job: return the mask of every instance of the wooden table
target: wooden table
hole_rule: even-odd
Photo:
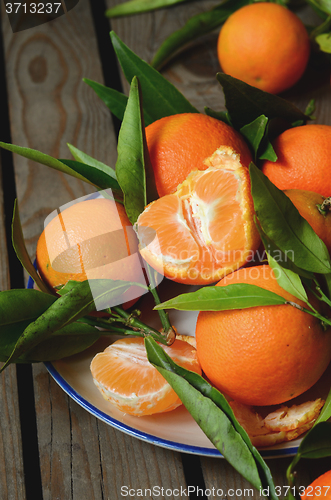
[[[71,400],[50,377],[43,364],[11,366],[1,375],[0,392],[0,499],[94,500],[123,498],[121,486],[133,488],[131,498],[148,498],[138,490],[158,486],[168,490],[167,498],[187,498],[184,493],[178,497],[176,489],[185,488],[189,485],[209,490],[222,488],[229,498],[244,498],[248,484],[222,459],[193,456],[157,447],[126,435],[98,420]],[[6,86],[6,93],[1,94],[1,140],[37,149],[58,158],[70,158],[67,141],[107,164],[114,165],[116,160],[116,138],[119,124],[113,120],[108,110],[87,85],[82,82],[83,76],[128,91],[128,84],[119,76],[109,37],[110,24],[102,13],[117,1],[80,0],[79,4],[65,16],[39,27],[13,34],[2,3],[2,18],[1,83]],[[34,256],[37,239],[42,230],[45,217],[56,208],[89,192],[88,185],[48,168],[3,151],[1,155],[0,204],[0,290],[23,287],[27,280],[11,248],[10,227],[14,198],[18,199],[24,234],[30,256]],[[163,73],[202,112],[205,105],[218,110],[224,109],[223,94],[215,78],[218,67],[215,46],[217,32],[195,42],[191,48],[166,67]],[[194,2],[184,6],[112,21],[111,26],[121,39],[142,58],[149,61],[162,40],[189,17],[201,10],[201,2]],[[304,110],[310,98],[315,97],[317,123],[331,124],[331,107],[329,70],[312,66],[306,79],[284,95]],[[301,461],[298,473],[298,484],[306,485],[319,474],[331,468],[330,460]],[[277,486],[286,485],[285,471],[291,459],[274,459],[268,461]],[[189,498],[218,498],[200,491]],[[203,1],[206,8],[217,4],[217,0]],[[313,13],[303,13],[309,22]]]

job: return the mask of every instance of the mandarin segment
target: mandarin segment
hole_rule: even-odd
[[[252,159],[250,151],[242,135],[233,128],[221,121],[200,113],[184,113],[168,116],[156,121],[146,127],[146,138],[159,196],[174,193],[178,185],[182,183],[192,170],[203,170],[207,168],[203,161],[222,145],[229,146],[239,154],[242,164],[248,167]]]
[[[94,382],[105,399],[109,401],[120,410],[131,415],[144,416],[173,410],[182,404],[178,396],[157,370],[148,362],[143,338],[127,338],[116,341],[106,348],[104,352],[97,354],[93,359],[90,367]],[[201,369],[197,358],[196,349],[187,342],[176,340],[171,346],[162,346],[166,353],[178,364],[201,375]]]
[[[212,283],[247,262],[252,257],[260,242],[254,221],[254,209],[250,191],[250,182],[248,169],[242,166],[238,155],[231,148],[221,147],[206,162],[207,170],[202,171],[196,170],[190,173],[185,181],[179,186],[174,194],[167,195],[151,203],[138,218],[135,228],[140,242],[139,249],[142,256],[152,267],[174,281],[193,284],[207,284]]]
[[[325,331],[317,318],[288,304],[273,306],[263,306],[223,311],[204,311],[199,313],[196,328],[196,336],[198,356],[202,369],[213,385],[236,401],[248,405],[263,406],[281,404],[303,393],[316,383],[327,367],[331,358],[331,341],[330,328]],[[307,306],[279,286],[270,267],[264,265],[240,269],[229,275],[219,282],[218,287],[236,283],[245,283],[255,285],[274,292],[289,301],[296,302],[302,307]],[[312,299],[314,306],[318,307]]]

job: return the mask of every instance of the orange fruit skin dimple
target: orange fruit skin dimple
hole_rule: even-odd
[[[288,304],[272,306],[261,306],[234,310],[200,312],[197,320],[196,335],[198,358],[203,371],[213,385],[236,401],[248,405],[265,406],[283,403],[303,393],[316,383],[327,367],[331,358],[331,330],[324,331],[319,321],[312,316]],[[221,286],[237,283],[253,284],[276,293],[288,300],[305,305],[279,286],[270,267],[264,265],[255,267],[241,269],[229,275],[217,284]]]
[[[120,410],[131,415],[144,416],[173,410],[182,404],[176,393],[157,370],[148,362],[143,339],[133,337],[119,340],[110,345],[104,352],[98,354],[93,358],[90,368],[95,383],[104,397]],[[188,343],[180,340],[176,340],[171,346],[161,346],[178,365],[201,375],[201,369],[197,359],[196,349]]]
[[[326,472],[320,476],[315,480],[305,489],[304,493],[300,495],[301,500],[319,500],[317,499],[330,500],[331,498],[331,470]]]
[[[315,125],[305,125],[288,129],[277,137],[273,142],[273,147],[278,158],[276,162],[264,161],[262,165],[262,172],[280,189],[299,189],[313,191],[324,196],[329,196],[331,192],[331,178],[330,173],[331,159],[331,126],[314,124]]]
[[[183,113],[162,118],[146,127],[146,138],[151,161],[153,167],[156,184],[159,196],[174,193],[178,185],[183,182],[192,170],[208,168],[202,162],[210,156],[222,145],[230,147],[239,154],[242,164],[248,167],[252,159],[250,151],[243,137],[233,128],[221,121],[200,113]]]
[[[301,78],[307,65],[310,53],[310,42],[306,28],[299,18],[287,8],[275,3],[259,2],[242,7],[229,16],[220,31],[217,46],[218,57],[222,70],[226,73],[264,91],[275,94],[279,93],[291,87]]]

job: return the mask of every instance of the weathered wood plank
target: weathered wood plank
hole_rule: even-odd
[[[0,408],[0,500],[12,499],[23,500],[26,498],[25,492],[23,462],[20,425],[20,420],[18,398],[16,372],[16,367],[12,365],[0,375],[0,399],[1,403]],[[7,245],[5,227],[4,221],[5,217],[3,201],[3,189],[6,187],[2,185],[1,164],[0,165],[0,291],[8,290],[10,286],[9,268],[7,252]]]
[[[81,82],[83,77],[103,81],[93,25],[88,0],[82,0],[69,15],[46,25],[13,35],[5,18],[7,74],[13,143],[35,148],[57,157],[69,157],[65,142],[70,142],[79,148],[106,163],[113,165],[116,158],[116,140],[108,110],[89,87]],[[42,364],[33,367],[41,470],[44,499],[63,498],[87,498],[102,500],[105,491],[109,492],[109,497],[114,498],[114,484],[120,499],[120,487],[127,482],[147,488],[160,481],[165,486],[184,484],[184,480],[180,465],[180,455],[167,450],[159,450],[145,443],[140,443],[98,421],[68,398],[48,375]],[[24,233],[30,254],[34,255],[36,243],[43,226],[44,218],[55,208],[90,191],[89,187],[78,181],[18,157],[14,157],[18,196]]]

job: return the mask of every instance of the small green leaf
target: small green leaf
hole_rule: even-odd
[[[330,0],[307,0],[308,2],[315,11],[324,19],[331,15],[331,4]]]
[[[69,149],[76,161],[80,162],[95,168],[103,172],[109,176],[116,180],[116,173],[114,169],[107,165],[99,161],[87,154],[81,151],[77,148],[69,143],[66,143]]]
[[[288,269],[283,268],[275,259],[268,254],[268,261],[270,266],[273,270],[275,276],[279,285],[285,290],[290,293],[303,302],[308,303],[308,298],[305,290],[303,286],[299,275]]]
[[[142,119],[142,106],[140,94],[139,80],[134,76],[131,86],[129,99],[119,134],[118,143],[118,157],[116,165],[116,174],[120,185],[124,194],[124,205],[130,222],[134,224],[146,205],[158,197],[155,185],[153,170],[151,165],[144,132],[144,127]]]
[[[322,51],[330,54],[331,52],[331,32],[327,33],[325,33],[318,35],[315,39],[315,40],[319,46],[320,50]]]
[[[241,134],[243,135],[250,146],[254,154],[254,159],[256,160],[258,156],[258,151],[259,147],[267,129],[268,119],[265,115],[261,115],[254,120],[250,123],[244,126],[240,130]]]
[[[282,297],[272,292],[251,284],[239,283],[236,283],[225,286],[210,286],[202,288],[194,292],[182,294],[159,305],[153,309],[175,309],[182,310],[215,311],[247,308],[252,307],[266,305],[276,305],[285,304],[286,300]]]
[[[0,371],[3,371],[8,364],[14,362],[28,351],[35,347],[41,342],[48,339],[57,331],[96,309],[101,310],[109,306],[109,302],[117,298],[129,288],[133,284],[130,282],[107,280],[90,280],[79,283],[79,286],[74,287],[67,293],[59,298],[54,302],[34,321],[30,322],[18,339],[12,352]]]
[[[131,84],[133,78],[136,76],[139,80],[142,90],[144,112],[148,114],[150,118],[153,122],[165,116],[169,116],[174,114],[190,112],[198,112],[180,92],[157,71],[131,51],[120,39],[113,31],[110,34],[113,46],[127,81]]]
[[[95,81],[84,78],[83,81],[91,87],[102,101],[103,101],[113,114],[115,116],[122,121],[127,103],[128,97],[120,92],[114,89],[105,86]]]
[[[315,272],[323,274],[330,273],[331,266],[329,253],[324,243],[316,234],[308,223],[299,213],[297,209],[283,191],[278,189],[254,164],[250,164],[251,187],[255,210],[258,219],[263,232],[286,254],[291,254],[291,260],[297,267],[310,272]]]
[[[110,18],[115,18],[135,14],[152,11],[163,8],[180,3],[187,0],[131,0],[117,5],[107,10],[106,11],[105,15]]]
[[[101,189],[106,189],[111,188],[114,192],[114,196],[116,193],[122,193],[119,185],[112,175],[96,167],[72,160],[62,159],[61,158],[61,162],[69,167],[74,171],[82,175],[92,184],[96,186]]]
[[[315,111],[316,107],[315,103],[315,99],[311,99],[308,104],[305,110],[305,115],[309,117],[312,120],[316,119],[315,118],[313,115],[313,114]]]
[[[42,280],[36,270],[30,258],[26,248],[23,234],[20,220],[18,207],[17,200],[15,200],[13,216],[12,225],[12,239],[13,247],[17,256],[21,263],[24,268],[32,278],[41,291],[47,293],[51,293],[51,291],[48,287]]]
[[[231,122],[230,117],[227,111],[221,111],[217,112],[208,107],[205,107],[204,110],[206,114],[207,115],[217,119],[224,122],[225,123],[230,126],[232,126]]]
[[[223,88],[225,97],[226,107],[230,115],[231,121],[236,128],[240,128],[253,121],[260,116],[264,115],[269,119],[278,117],[287,120],[290,124],[298,120],[307,121],[307,117],[301,111],[288,101],[276,95],[270,94],[223,73],[217,73],[217,79]]]
[[[50,156],[36,150],[11,144],[0,142],[0,147],[10,151],[26,158],[55,169],[59,171],[77,178],[85,182],[93,184],[93,183],[79,173],[73,170],[61,161],[51,157]]]
[[[238,423],[229,404],[222,394],[209,384],[203,377],[176,364],[152,338],[146,338],[145,343],[148,359],[162,375],[173,388],[187,409],[210,440],[231,465],[247,480],[258,489],[269,487],[269,499],[278,500],[270,471],[268,467],[256,449],[252,445],[246,432]]]
[[[230,15],[241,7],[250,3],[249,0],[227,0],[212,9],[198,14],[189,19],[184,26],[170,35],[162,44],[156,53],[152,61],[151,65],[158,70],[182,47],[195,40],[199,37],[212,31],[222,25]]]
[[[331,417],[331,389],[330,389],[324,405],[319,415],[314,424],[315,427],[318,423],[328,421]]]

